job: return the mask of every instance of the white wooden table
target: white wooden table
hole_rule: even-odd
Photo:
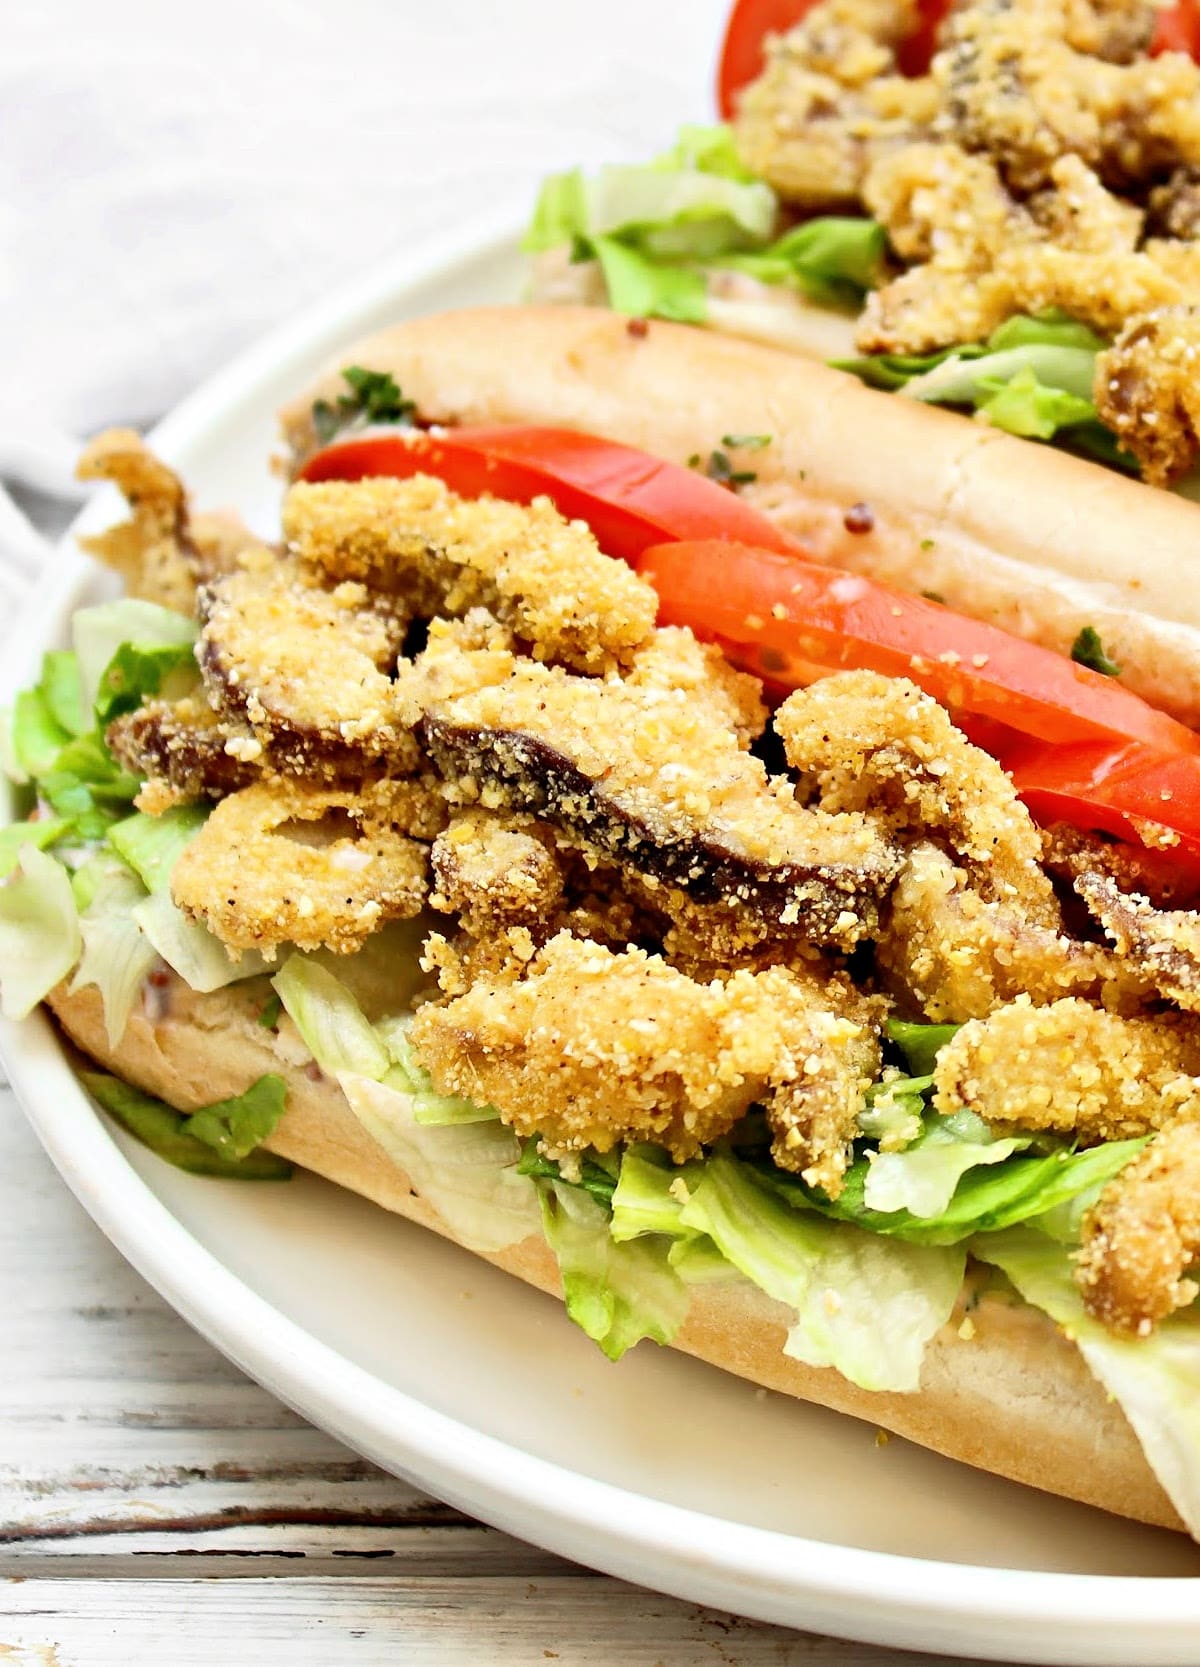
[[[923,1658],[787,1632],[623,1586],[473,1522],[379,1470],[311,1427],[238,1372],[171,1311],[110,1246],[66,1190],[4,1087],[0,1097],[0,1659],[4,1667],[282,1667],[498,1667],[555,1662],[562,1667],[794,1667],[914,1667]]]

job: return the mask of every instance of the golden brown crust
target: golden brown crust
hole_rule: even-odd
[[[1023,1305],[985,1295],[964,1325],[957,1315],[930,1346],[919,1395],[874,1394],[858,1389],[831,1370],[808,1367],[783,1355],[784,1310],[747,1286],[700,1286],[675,1347],[768,1388],[857,1416],[934,1450],[997,1474],[1142,1521],[1178,1529],[1182,1525],[1154,1477],[1124,1416],[1105,1396],[1078,1353],[1041,1315]],[[280,1072],[289,1083],[288,1109],[269,1145],[283,1156],[453,1240],[454,1235],[355,1119],[335,1083],[306,1071],[304,1052],[285,1018],[276,1035],[257,1023],[267,988],[261,980],[200,997],[173,980],[164,1016],[155,1021],[136,1012],[118,1050],[108,1047],[99,995],[93,987],[69,996],[61,985],[48,1001],[72,1041],[101,1063],[184,1109],[236,1093],[264,1071]],[[558,1293],[557,1270],[545,1242],[532,1238],[484,1259],[546,1292]]]
[[[286,435],[300,456],[312,450],[311,400],[336,393],[343,363],[390,370],[427,419],[473,423],[516,421],[572,427],[610,437],[679,463],[710,450],[725,433],[771,433],[773,442],[753,455],[756,478],[743,495],[801,538],[817,558],[918,591],[936,590],[950,606],[1065,652],[1085,624],[1096,627],[1130,687],[1190,722],[1200,723],[1200,588],[1178,584],[1178,551],[1193,548],[1200,533],[1200,507],[1075,457],[966,422],[954,414],[868,389],[851,377],[787,353],[657,320],[632,336],[624,319],[598,310],[565,306],[479,309],[428,317],[387,330],[342,352],[321,382],[281,413]],[[849,532],[845,511],[866,496],[875,513],[873,530]]]

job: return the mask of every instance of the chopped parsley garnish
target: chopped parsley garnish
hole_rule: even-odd
[[[1081,629],[1071,649],[1071,660],[1106,676],[1119,677],[1123,668],[1107,655],[1099,635],[1095,628],[1089,625]]]
[[[747,434],[741,435],[727,434],[722,437],[722,445],[728,449],[761,450],[771,444],[772,436],[768,434]]]
[[[688,468],[701,469],[712,481],[735,491],[739,486],[754,482],[757,478],[756,471],[736,469],[725,450],[712,450],[706,462],[698,452],[688,459]]]
[[[348,366],[341,373],[350,391],[339,396],[335,402],[316,400],[312,408],[312,421],[315,434],[322,444],[327,444],[342,430],[353,425],[387,424],[410,425],[416,410],[415,402],[406,399],[390,373],[371,371],[358,366]]]

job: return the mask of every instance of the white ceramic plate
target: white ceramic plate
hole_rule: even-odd
[[[372,1459],[490,1522],[570,1557],[647,1585],[761,1618],[893,1646],[1043,1663],[1194,1664],[1200,1656],[1200,1558],[1191,1543],[994,1480],[896,1440],[878,1446],[872,1426],[788,1401],[648,1344],[614,1367],[567,1322],[559,1306],[434,1237],[312,1177],[262,1188],[186,1177],[114,1132],[81,1094],[50,1024],[40,1018],[3,1030],[3,1058],[28,1115],[71,1188],[113,1242],[188,1320],[268,1389]],[[337,346],[389,321],[446,307],[516,297],[521,265],[512,236],[475,230],[467,241],[418,251],[272,336],[185,402],[153,436],[208,508],[237,503],[263,531],[271,530],[279,489],[267,470],[275,410]],[[102,588],[92,565],[66,547],[11,637],[3,679],[9,693],[34,675],[42,647],[64,641],[70,611]],[[102,498],[83,517],[93,527],[111,519],[116,499]]]

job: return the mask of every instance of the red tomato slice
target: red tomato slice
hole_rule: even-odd
[[[1200,61],[1200,4],[1195,0],[1176,0],[1176,3],[1159,11],[1151,51],[1154,56],[1167,51],[1181,51]]]
[[[316,453],[299,472],[304,481],[355,480],[370,476],[408,477],[422,472],[442,479],[454,492],[470,497],[488,493],[525,504],[542,495],[550,497],[563,515],[587,521],[605,552],[631,561],[650,545],[676,539],[730,540],[764,546],[771,551],[799,554],[798,546],[767,519],[726,488],[691,469],[664,462],[641,451],[573,431],[515,426],[451,429],[437,435],[417,430],[341,442]]]
[[[731,119],[736,109],[736,94],[760,76],[764,65],[764,42],[767,34],[784,32],[802,19],[818,0],[735,0],[726,29],[718,67],[718,106],[723,119]]]
[[[1200,759],[1194,754],[1166,754],[1140,744],[1052,747],[1026,741],[1001,758],[1024,802],[1040,822],[1065,821],[1084,828],[1098,829],[1162,852],[1165,862],[1177,857],[1181,866],[1200,866]],[[1153,824],[1178,836],[1178,843],[1167,845],[1146,824]]]
[[[838,669],[865,669],[907,677],[966,720],[982,719],[1046,742],[1063,744],[1140,742],[1162,754],[1200,756],[1200,735],[1155,709],[1117,683],[1054,652],[866,578],[764,550],[714,542],[674,543],[648,549],[634,565],[660,592],[660,623],[690,625],[698,635],[719,642],[730,660],[784,693]]]
[[[764,44],[767,34],[785,32],[806,15],[818,0],[735,0],[724,38],[718,68],[718,106],[723,119],[731,119],[736,112],[737,95],[761,74],[764,66]],[[899,67],[906,76],[925,75],[936,48],[938,30],[955,0],[921,0],[919,29],[898,51]]]

